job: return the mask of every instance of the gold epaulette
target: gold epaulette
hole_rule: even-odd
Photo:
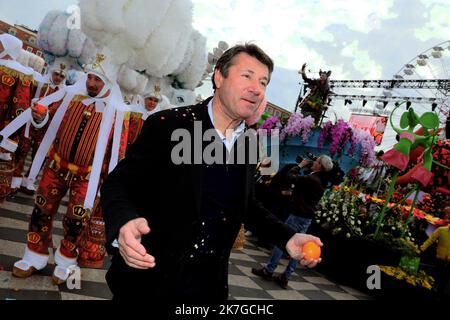
[[[129,121],[131,116],[131,111],[128,111],[124,112],[124,121]]]
[[[72,98],[72,102],[80,102],[88,98],[89,98],[89,96],[81,95],[76,95]]]
[[[33,81],[34,81],[33,75],[31,74],[28,75],[14,69],[4,66],[0,66],[0,72],[6,73],[7,74],[12,77],[17,78],[19,78],[21,82],[29,80],[30,82]]]
[[[131,111],[130,113],[130,117],[136,117],[141,118],[143,114],[142,112]]]

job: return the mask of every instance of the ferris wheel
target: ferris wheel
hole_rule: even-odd
[[[419,115],[428,111],[435,111],[438,115],[442,126],[444,126],[450,109],[450,40],[436,45],[429,49],[419,54],[404,65],[400,69],[390,80],[331,80],[330,83],[333,93],[330,97],[331,99],[344,100],[352,113],[361,113],[377,115],[389,115],[396,105],[401,102],[406,101],[405,108],[412,107]],[[388,124],[383,139],[383,145],[390,146],[396,143],[396,134]],[[394,124],[398,122],[403,111],[398,110],[393,116]],[[353,103],[356,99],[357,103]]]
[[[419,54],[404,65],[400,69],[393,77],[393,80],[397,80],[417,84],[406,88],[393,87],[386,92],[392,96],[399,95],[406,95],[412,98],[412,105],[415,111],[419,114],[428,111],[435,111],[438,115],[442,126],[444,126],[450,109],[450,40],[438,44]],[[395,134],[391,132],[386,132],[385,139],[392,139]],[[394,115],[394,119],[398,119],[399,115]]]

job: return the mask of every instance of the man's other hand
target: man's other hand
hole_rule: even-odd
[[[34,120],[38,123],[43,121],[46,115],[46,113],[42,113],[39,109],[38,105],[37,104],[33,104],[31,107],[32,112],[32,116]]]
[[[146,249],[141,243],[141,236],[147,234],[151,231],[145,218],[139,218],[128,221],[120,230],[118,240],[120,253],[127,265],[137,269],[144,269],[153,268],[155,265],[155,258],[147,253]]]
[[[300,164],[297,165],[301,168],[305,168],[304,167],[312,165],[313,161],[311,160],[305,159],[301,161]]]

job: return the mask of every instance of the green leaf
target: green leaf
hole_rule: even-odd
[[[419,121],[422,126],[428,129],[437,129],[439,126],[439,119],[437,115],[433,112],[426,112],[420,117]]]
[[[407,128],[409,124],[409,114],[410,113],[406,112],[401,116],[400,123],[400,127],[403,129]]]
[[[417,114],[416,114],[412,108],[410,108],[409,111],[409,124],[410,128],[413,128],[417,126],[418,123],[419,125],[419,118]]]

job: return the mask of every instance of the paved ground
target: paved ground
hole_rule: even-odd
[[[4,203],[0,204],[0,271],[0,300],[11,299],[79,300],[92,299],[111,299],[111,294],[104,278],[109,264],[109,259],[105,258],[105,269],[82,269],[80,290],[69,290],[66,285],[54,286],[50,278],[54,267],[53,257],[50,258],[50,263],[44,270],[28,279],[19,279],[12,277],[11,272],[13,263],[22,257],[26,243],[25,239],[28,226],[28,220],[32,211],[34,201],[32,197],[18,193],[13,197],[9,197]],[[263,280],[251,273],[251,268],[263,266],[267,262],[269,255],[269,251],[256,245],[253,238],[247,238],[245,249],[238,251],[232,251],[229,270],[230,299],[272,299],[295,300],[365,300],[371,298],[356,290],[334,283],[313,270],[298,268],[289,284],[289,289],[282,289],[275,282]],[[67,196],[59,208],[54,227],[54,243],[58,245],[63,233],[61,221],[66,208]],[[282,260],[277,272],[282,271],[288,260]]]

